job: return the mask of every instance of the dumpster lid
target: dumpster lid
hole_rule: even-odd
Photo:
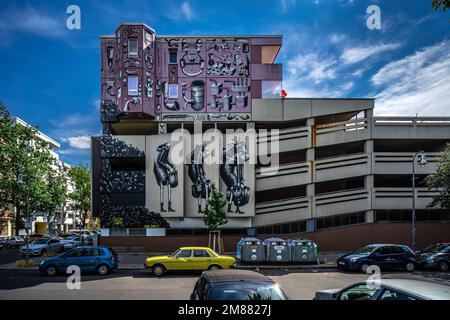
[[[263,241],[263,243],[281,242],[286,242],[288,241],[280,238],[274,237],[270,237],[272,238],[268,238]]]
[[[241,238],[239,242],[243,242],[247,241],[252,242],[260,241],[262,240],[252,237],[247,237],[245,238]]]

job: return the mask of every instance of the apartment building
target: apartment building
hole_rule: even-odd
[[[414,164],[416,176],[416,210],[420,245],[443,238],[450,232],[450,213],[446,210],[426,208],[434,194],[425,187],[423,179],[435,170],[439,154],[450,141],[450,118],[432,117],[374,117],[375,100],[370,98],[352,99],[327,99],[289,98],[282,94],[282,65],[275,62],[282,43],[282,35],[247,35],[187,36],[157,35],[153,29],[142,23],[123,23],[112,36],[101,36],[101,119],[104,135],[92,138],[93,214],[100,218],[104,243],[142,245],[152,235],[166,236],[166,241],[176,243],[175,238],[194,240],[208,232],[203,222],[203,212],[213,183],[223,192],[228,203],[228,222],[221,231],[230,238],[230,246],[238,237],[250,232],[262,237],[275,234],[313,238],[330,250],[346,248],[362,243],[386,240],[408,242],[412,212],[412,175],[413,157],[420,151],[425,151],[426,165]],[[218,164],[208,162],[206,158],[215,152],[209,143],[195,139],[200,124],[203,137],[212,132],[235,131],[220,137],[220,150],[237,150],[236,157]],[[172,160],[180,145],[184,147],[182,164]],[[278,164],[263,162],[265,154]],[[250,133],[256,133],[255,139],[247,139]],[[184,130],[182,136],[176,134],[180,129]]]
[[[62,204],[60,210],[50,217],[47,212],[31,212],[30,216],[33,223],[31,232],[36,232],[35,226],[35,222],[49,222],[48,219],[54,219],[53,223],[54,229],[48,231],[54,233],[67,231],[76,227],[77,214],[70,208],[71,201],[69,200]],[[60,148],[59,143],[41,131],[36,131],[36,139],[39,139],[48,143],[49,152],[56,160],[55,164],[52,167],[53,170],[67,173],[71,166],[67,163],[59,159],[59,155],[56,150]],[[0,236],[10,236],[14,235],[13,221],[14,217],[14,205],[10,205],[5,208],[0,208]],[[26,127],[30,125],[23,120],[17,117],[13,117],[12,120],[14,125]],[[68,175],[66,177],[67,185],[67,189],[69,193],[73,190],[73,185]],[[24,235],[26,230],[21,230]]]

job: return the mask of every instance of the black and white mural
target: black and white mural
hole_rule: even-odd
[[[174,161],[172,154],[175,146],[177,142],[171,140],[170,135],[163,135],[146,136],[146,148],[147,152],[146,161],[146,206],[152,210],[159,213],[164,217],[182,217],[184,208],[183,204],[184,190],[183,182],[184,174],[184,168],[182,155],[180,160]],[[183,141],[179,142],[183,151]]]
[[[172,207],[172,190],[178,186],[178,172],[174,164],[170,161],[169,156],[171,149],[171,144],[167,142],[158,146],[155,152],[153,167],[154,176],[159,187],[159,194],[160,212],[176,212]],[[167,209],[166,211],[165,206],[164,195],[165,191],[167,191]]]
[[[223,162],[220,166],[220,175],[222,180],[226,187],[227,212],[229,213],[233,212],[239,214],[246,214],[241,209],[250,202],[251,188],[247,185],[245,175],[246,164],[250,159],[249,151],[244,141],[243,141],[236,135],[233,139],[226,144],[223,150]],[[235,209],[232,211],[233,205]]]

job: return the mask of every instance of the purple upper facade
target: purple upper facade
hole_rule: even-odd
[[[142,23],[127,23],[121,25],[113,36],[101,36],[101,97],[103,101],[109,100],[114,102],[120,109],[122,113],[162,120],[164,116],[199,113],[216,114],[240,114],[251,113],[252,99],[264,98],[265,93],[277,95],[281,94],[282,64],[273,64],[283,41],[281,36],[157,36],[154,30]]]

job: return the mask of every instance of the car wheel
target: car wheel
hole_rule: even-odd
[[[406,271],[411,272],[413,272],[415,269],[415,267],[414,263],[410,262],[406,263],[405,267]]]
[[[51,265],[50,265],[46,267],[45,271],[47,275],[48,276],[52,277],[56,275],[57,273],[57,268],[55,266]]]
[[[438,270],[441,272],[447,272],[449,269],[449,263],[445,261],[442,261],[438,263]]]
[[[41,256],[45,255],[47,252],[47,250],[46,249],[42,249],[40,253]]]
[[[12,248],[11,247],[11,244],[7,244],[6,247],[8,249]]]
[[[364,273],[366,273],[369,266],[369,264],[365,262],[364,261],[361,265],[360,270]]]
[[[103,264],[97,267],[97,273],[102,276],[107,275],[109,273],[109,269],[107,265]]]
[[[162,276],[165,272],[166,271],[164,266],[159,264],[152,266],[153,275],[154,274],[156,276]]]
[[[214,270],[223,269],[218,265],[213,265],[209,266],[208,270]]]

